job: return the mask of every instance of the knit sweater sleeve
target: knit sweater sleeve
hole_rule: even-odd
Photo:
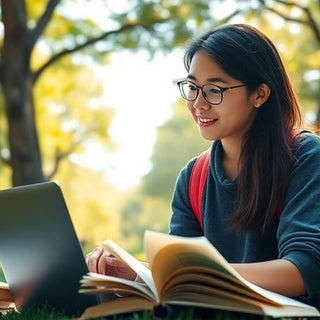
[[[296,149],[294,153],[296,160],[290,169],[289,178],[286,195],[284,201],[284,209],[280,219],[277,235],[278,239],[279,253],[279,258],[286,259],[292,262],[299,270],[304,280],[307,291],[306,299],[313,302],[320,308],[320,140],[317,136],[310,133],[303,133],[298,136],[294,142]]]
[[[194,213],[193,213],[189,199],[189,184],[190,174],[195,161],[193,158],[181,171],[177,179],[172,201],[172,216],[171,216],[169,232],[170,234],[188,237],[200,236],[203,235],[202,231],[196,218]]]

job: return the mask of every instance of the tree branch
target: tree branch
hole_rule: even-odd
[[[313,32],[316,38],[320,45],[320,28],[318,27],[316,22],[312,15],[311,10],[307,7],[301,7],[301,8],[306,14],[309,22],[309,26]]]
[[[6,158],[1,155],[0,158],[2,162],[3,163],[8,166],[12,168],[12,164],[9,159]]]
[[[54,11],[58,4],[59,4],[60,0],[49,0],[46,7],[44,12],[38,21],[37,25],[35,27],[30,33],[30,41],[29,45],[30,52],[48,24],[50,21],[52,17]]]
[[[70,155],[72,152],[78,145],[79,144],[75,143],[66,151],[62,152],[58,149],[56,149],[55,153],[54,164],[52,169],[50,173],[45,177],[47,181],[50,181],[54,175],[55,175],[59,168],[61,161],[62,160]]]
[[[133,29],[137,27],[142,27],[148,30],[150,30],[152,26],[158,23],[162,23],[168,20],[169,19],[160,19],[162,20],[157,20],[153,22],[149,25],[145,25],[137,23],[135,24],[130,24],[130,23],[122,26],[118,29],[106,32],[97,37],[89,39],[83,43],[77,45],[70,49],[65,49],[54,55],[46,62],[36,71],[33,74],[33,82],[37,82],[36,81],[44,70],[56,61],[63,57],[64,56],[78,51],[97,42],[105,39],[114,34],[118,34],[127,30]]]
[[[274,1],[284,5],[287,6],[298,6],[299,8],[299,5],[293,1],[278,0],[274,0]]]
[[[4,149],[0,144],[0,161],[6,165],[12,168],[11,158],[10,156],[6,157],[4,156],[2,150]]]
[[[274,13],[284,19],[284,20],[294,22],[305,25],[308,25],[308,22],[305,20],[291,17],[282,13],[275,9],[267,6],[265,6],[265,10],[266,9],[271,12]]]
[[[228,23],[232,18],[236,16],[242,12],[242,10],[238,9],[235,10],[235,11],[231,13],[226,17],[218,21],[218,24],[221,25]]]
[[[61,161],[69,156],[84,140],[85,138],[89,136],[90,132],[90,130],[85,130],[78,139],[71,144],[67,150],[63,151],[57,148],[55,151],[54,165],[50,173],[46,175],[46,179],[47,181],[51,180],[54,175],[55,175],[59,168]]]
[[[295,22],[306,26],[309,27],[314,34],[317,41],[320,43],[320,30],[309,8],[298,4],[292,1],[278,0],[274,1],[278,3],[287,6],[297,7],[298,8],[304,12],[306,16],[306,20],[302,19],[294,18],[288,15],[286,15],[273,8],[268,6],[265,2],[264,0],[259,0],[260,4],[267,10],[276,14],[282,18],[287,21]]]

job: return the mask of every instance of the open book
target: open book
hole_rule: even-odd
[[[105,241],[102,245],[115,256],[121,259],[136,272],[141,281],[137,282],[93,273],[86,274],[81,281],[82,285],[81,293],[93,294],[116,293],[119,298],[86,309],[80,319],[86,319],[141,310],[152,310],[157,306],[173,305],[202,307],[265,315],[275,317],[320,316],[319,311],[315,308],[284,296],[265,290],[249,282],[240,276],[211,244],[205,237],[189,238],[179,237],[151,231],[145,231],[144,244],[147,260],[150,265],[149,269],[123,249],[110,240]]]
[[[0,281],[0,314],[2,314],[6,312],[8,310],[15,309],[15,305],[9,288],[8,284],[4,282]]]

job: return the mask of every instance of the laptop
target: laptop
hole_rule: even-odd
[[[20,311],[24,308],[40,308],[46,305],[56,311],[72,316],[78,316],[88,307],[99,303],[98,296],[79,294],[80,280],[88,271],[82,250],[76,234],[62,193],[58,184],[54,182],[46,182],[37,184],[16,187],[0,191],[0,264],[18,310]]]

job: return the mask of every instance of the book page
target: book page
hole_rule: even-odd
[[[260,287],[246,280],[244,280],[247,286],[256,292],[267,298],[280,304],[284,306],[291,306],[304,308],[308,307],[312,308],[311,307],[301,302],[286,296],[268,290]]]
[[[132,295],[141,296],[151,301],[154,301],[154,295],[152,291],[144,284],[137,282],[117,277],[105,275],[94,273],[89,273],[88,275],[84,276],[80,282],[81,284],[81,288],[78,293],[99,294],[103,294],[110,293],[122,295]]]
[[[154,282],[152,276],[150,269],[149,269],[143,264],[138,260],[126,251],[111,240],[110,239],[105,241],[102,244],[104,248],[105,248],[111,253],[126,263],[130,268],[136,272],[138,276],[142,279],[149,288],[153,294],[154,295],[154,299],[156,303],[159,303],[159,296]]]
[[[185,238],[147,230],[145,233],[144,242],[145,251],[157,289],[161,291],[161,289],[169,275],[182,267],[186,267],[194,265],[216,269],[220,272],[224,273],[242,283],[244,280],[228,263],[223,257],[210,243],[205,237]]]
[[[189,285],[193,286],[195,289],[199,287],[203,289],[203,291],[208,290],[206,287],[223,291],[236,294],[239,298],[244,299],[248,298],[253,299],[258,302],[265,303],[273,303],[273,301],[266,298],[260,295],[238,282],[233,279],[228,277],[224,274],[216,270],[209,269],[205,267],[197,267],[195,266],[191,267],[184,267],[172,274],[167,280],[165,285],[162,289],[167,299],[168,293],[170,289],[177,291],[185,291],[184,286]]]
[[[174,236],[152,231],[146,231],[144,242],[146,254],[148,260],[151,268],[154,281],[160,296],[164,295],[163,290],[169,281],[172,281],[172,275],[179,272],[178,269],[196,266],[209,269],[213,269],[220,274],[219,277],[221,280],[221,274],[225,274],[225,278],[232,279],[232,284],[234,287],[234,291],[243,292],[243,288],[247,291],[246,295],[255,296],[257,300],[263,301],[278,305],[294,306],[304,308],[308,306],[298,301],[282,295],[261,288],[251,283],[238,274],[216,249],[212,245],[205,237],[199,237],[189,238]],[[215,276],[212,271],[212,280],[209,285],[213,285]],[[195,275],[190,278],[190,283],[197,280]],[[253,294],[248,294],[249,290]]]
[[[0,281],[0,301],[3,302],[13,302],[13,300],[9,287],[7,283],[3,282]]]

